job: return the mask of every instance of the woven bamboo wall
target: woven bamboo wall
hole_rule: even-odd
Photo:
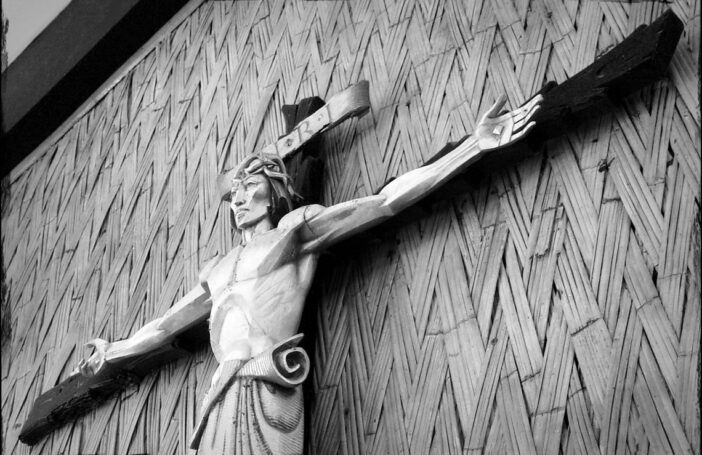
[[[359,79],[371,80],[372,114],[341,126],[326,136],[327,169],[324,199],[327,204],[367,195],[389,178],[412,168],[443,145],[473,130],[478,116],[503,91],[516,107],[548,80],[564,81],[643,23],[652,22],[667,6],[657,2],[518,0],[247,2],[194,2],[11,176],[2,215],[2,243],[9,296],[2,308],[13,332],[2,348],[2,409],[3,453],[185,453],[198,406],[215,365],[208,351],[177,362],[30,449],[16,440],[33,399],[60,380],[89,352],[81,345],[94,336],[119,339],[159,314],[194,284],[202,261],[232,246],[227,208],[216,202],[215,175],[284,132],[281,106],[315,94],[327,98]],[[319,299],[309,432],[310,454],[404,453],[700,453],[699,376],[700,312],[700,114],[698,102],[699,0],[674,0],[670,5],[686,26],[667,79],[619,104],[614,112],[546,145],[531,158],[471,182],[470,190],[432,208],[432,213],[389,232],[360,251],[327,256],[315,292]]]

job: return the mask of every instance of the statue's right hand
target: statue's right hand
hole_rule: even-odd
[[[107,351],[112,344],[104,339],[96,338],[86,343],[86,346],[91,346],[95,349],[93,353],[87,360],[82,360],[79,365],[78,368],[81,373],[86,376],[94,376],[104,364]]]

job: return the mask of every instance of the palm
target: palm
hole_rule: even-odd
[[[536,96],[526,103],[515,110],[498,115],[505,103],[506,99],[503,94],[482,117],[476,129],[476,135],[480,149],[484,151],[491,150],[507,146],[519,140],[527,134],[535,125],[533,119],[534,115],[540,108],[540,104],[543,99],[541,95]]]

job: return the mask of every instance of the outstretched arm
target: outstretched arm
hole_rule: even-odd
[[[432,164],[424,166],[404,174],[391,182],[381,190],[379,194],[385,196],[384,206],[389,208],[393,215],[413,204],[465,169],[480,158],[487,152],[509,145],[521,139],[533,128],[534,124],[531,120],[534,113],[538,111],[541,96],[535,97],[523,106],[515,110],[501,115],[497,115],[507,100],[503,96],[495,103],[487,113],[483,115],[477,127],[474,135],[468,138],[446,155]]]
[[[82,362],[77,369],[85,375],[93,375],[102,367],[104,363],[117,364],[150,352],[172,341],[176,336],[203,321],[209,316],[211,308],[210,294],[206,284],[199,284],[178,301],[162,316],[150,322],[126,339],[114,342],[110,342],[97,338],[86,344],[95,348],[94,352],[88,360]],[[220,258],[215,258],[201,271],[201,282],[204,278]]]
[[[505,102],[504,97],[497,101],[482,118],[474,134],[446,155],[435,162],[404,174],[385,186],[377,195],[345,202],[328,208],[318,209],[311,213],[305,213],[306,222],[300,232],[304,252],[320,251],[354,234],[370,228],[391,217],[415,203],[456,175],[489,151],[509,145],[523,138],[534,126],[532,118],[539,108],[542,97],[538,95],[518,109],[497,116]]]

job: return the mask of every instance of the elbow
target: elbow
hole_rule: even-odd
[[[432,181],[426,180],[422,180],[417,183],[405,185],[402,187],[387,187],[381,193],[386,197],[381,207],[385,217],[392,217],[404,209],[420,200],[433,190],[435,186]]]
[[[393,216],[397,213],[395,199],[392,198],[392,195],[381,194],[384,198],[383,202],[379,205],[378,209],[377,218],[382,221]]]

